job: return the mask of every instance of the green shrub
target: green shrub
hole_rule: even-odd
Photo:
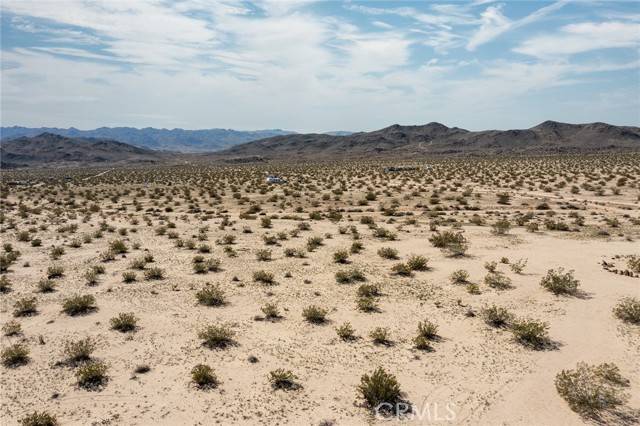
[[[43,293],[47,293],[52,292],[55,290],[56,282],[52,280],[47,278],[43,278],[38,281],[37,286],[37,291]]]
[[[418,336],[423,336],[425,339],[432,340],[438,337],[437,333],[438,329],[438,325],[428,320],[423,321],[425,322],[418,322],[418,330],[417,332]]]
[[[317,324],[323,324],[326,320],[326,316],[328,312],[326,309],[319,307],[315,305],[311,305],[303,309],[302,315],[305,320],[310,323]]]
[[[357,291],[357,295],[361,297],[376,297],[381,295],[381,292],[379,286],[375,284],[363,284],[358,287]]]
[[[12,368],[25,364],[29,362],[29,350],[24,344],[17,343],[3,349],[0,354],[0,358],[4,366]]]
[[[391,269],[393,274],[403,276],[410,276],[412,275],[412,271],[410,267],[407,264],[403,263],[398,263],[394,265],[393,265]]]
[[[377,312],[379,309],[375,298],[373,297],[360,297],[357,301],[356,305],[359,310],[363,312]]]
[[[273,273],[262,270],[258,270],[260,271],[255,271],[253,274],[253,280],[256,282],[260,282],[264,284],[271,285],[272,285],[276,284]]]
[[[356,268],[352,268],[348,270],[344,270],[336,272],[335,276],[337,283],[352,283],[358,281],[365,281],[365,276],[363,272]]]
[[[356,338],[354,329],[349,322],[345,322],[345,323],[341,325],[336,328],[336,332],[339,338],[346,341],[353,340]]]
[[[370,374],[366,374],[362,376],[358,390],[368,406],[373,409],[377,409],[383,404],[387,404],[391,407],[401,400],[401,392],[399,384],[395,376],[386,372],[383,368],[379,367]]]
[[[493,273],[489,273],[485,276],[484,281],[488,286],[496,289],[501,290],[508,289],[512,287],[511,283],[511,279],[502,273],[500,272],[495,272]]]
[[[6,278],[8,277],[4,275],[0,277],[0,293],[7,293],[11,290],[12,284],[8,278]]]
[[[256,256],[257,260],[262,261],[268,261],[272,260],[272,254],[271,250],[265,249],[261,249],[256,251]]]
[[[86,361],[90,359],[92,354],[96,347],[96,342],[90,336],[85,338],[73,341],[70,340],[65,342],[63,351],[65,358],[68,362],[75,363]]]
[[[378,250],[378,255],[383,258],[388,259],[398,259],[398,252],[397,250],[390,247],[383,247]]]
[[[485,261],[484,267],[488,272],[495,273],[497,269],[497,262],[495,261],[490,261],[486,262]]]
[[[226,302],[224,292],[218,284],[213,284],[207,283],[203,288],[196,293],[196,297],[199,303],[203,305],[210,306],[223,306]]]
[[[335,263],[340,263],[345,264],[343,263],[348,263],[348,260],[349,254],[347,250],[339,250],[333,253],[333,258]]]
[[[504,308],[498,307],[495,305],[491,305],[493,306],[483,308],[481,311],[481,316],[486,323],[491,326],[496,327],[505,327],[509,325],[513,318],[513,315],[509,311]]]
[[[138,320],[134,314],[135,313],[120,313],[117,317],[111,318],[110,323],[112,329],[122,332],[127,332],[134,331]]]
[[[492,224],[492,232],[497,235],[504,235],[508,233],[511,228],[511,224],[509,220],[505,219],[501,219]]]
[[[21,324],[15,320],[11,320],[4,324],[2,328],[2,331],[5,336],[13,336],[21,334],[22,330]]]
[[[223,324],[221,325],[209,325],[198,333],[198,337],[203,341],[203,345],[209,348],[224,348],[234,343],[233,338],[235,334],[229,325]]]
[[[29,316],[37,313],[37,300],[35,297],[31,298],[26,297],[18,300],[14,303],[14,307],[13,316],[18,317]]]
[[[425,271],[429,269],[428,264],[428,258],[420,255],[411,255],[407,261],[406,264],[410,270],[415,271]]]
[[[594,366],[579,362],[574,370],[563,370],[555,377],[555,387],[559,394],[569,405],[572,410],[582,415],[589,416],[597,416],[600,412],[612,409],[625,403],[628,397],[620,388],[628,385],[628,380],[622,377],[617,366],[610,363],[605,363]]]
[[[122,273],[123,282],[128,283],[135,282],[137,279],[137,277],[135,273],[130,271],[126,271]]]
[[[277,369],[269,372],[268,379],[273,389],[291,390],[299,387],[299,384],[295,383],[298,377],[289,370]]]
[[[517,274],[521,274],[526,266],[528,261],[527,259],[520,259],[514,263],[510,263],[510,267],[513,272]]]
[[[462,270],[457,270],[452,273],[450,277],[450,281],[454,284],[464,284],[469,282],[469,273],[465,270],[460,269]]]
[[[88,389],[95,389],[105,384],[108,379],[107,374],[108,367],[103,361],[91,361],[80,366],[76,372],[77,382],[79,386]]]
[[[540,286],[557,295],[562,294],[576,294],[579,286],[579,281],[573,277],[573,272],[572,270],[565,272],[563,268],[559,268],[556,270],[552,269],[548,270],[547,275],[541,279]]]
[[[351,246],[350,249],[350,253],[354,254],[358,254],[359,253],[364,249],[364,245],[359,241],[354,241]]]
[[[126,245],[122,240],[117,239],[112,241],[109,244],[109,251],[113,252],[115,254],[121,254],[125,253],[129,250],[128,249]]]
[[[33,413],[29,414],[24,417],[20,419],[20,426],[58,426],[59,424],[56,416],[50,414],[44,411],[42,412],[34,411]]]
[[[54,278],[59,278],[63,276],[64,272],[64,268],[60,265],[52,265],[48,267],[47,272],[47,278],[51,279]]]
[[[63,308],[63,312],[71,316],[73,316],[87,313],[96,309],[95,302],[95,297],[92,295],[75,295],[64,299],[62,304]]]
[[[145,280],[160,280],[164,278],[164,272],[161,268],[155,267],[145,270],[144,274]]]
[[[191,372],[192,381],[200,388],[215,388],[219,383],[214,371],[210,366],[203,364],[199,364],[194,366]]]
[[[640,299],[632,297],[628,297],[623,299],[614,307],[614,313],[616,317],[626,322],[633,324],[640,324]]]
[[[391,345],[390,334],[389,329],[385,327],[376,327],[370,332],[369,336],[375,344],[387,345]]]
[[[274,303],[268,303],[261,307],[261,311],[262,311],[266,319],[270,320],[279,319],[281,316],[279,312],[278,306]]]
[[[529,319],[520,319],[516,320],[513,320],[510,329],[517,341],[525,345],[538,349],[544,347],[549,342],[548,333],[548,324],[542,322]]]

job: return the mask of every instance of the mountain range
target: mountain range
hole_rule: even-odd
[[[50,128],[46,127],[34,128],[14,126],[0,128],[0,137],[3,141],[25,136],[31,137],[46,133],[54,134],[74,138],[90,138],[114,140],[140,147],[156,150],[163,150],[185,152],[210,152],[220,150],[238,144],[270,137],[295,133],[287,130],[274,129],[246,131],[219,128],[196,130],[144,128],[140,129],[129,127],[103,127],[92,130],[81,130],[74,128]]]
[[[404,126],[396,124],[376,131],[347,134],[292,134],[275,136],[240,144],[215,152],[202,153],[156,150],[135,146],[118,140],[80,137],[69,137],[47,132],[32,137],[26,136],[1,140],[0,145],[0,161],[3,168],[36,166],[130,164],[197,162],[215,162],[236,163],[277,160],[306,160],[310,161],[342,159],[413,159],[444,155],[459,156],[516,155],[540,155],[570,153],[578,154],[640,151],[640,128],[632,126],[616,126],[604,123],[570,124],[551,121],[547,121],[528,129],[472,131],[433,122],[424,125]],[[178,146],[183,142],[177,141]]]
[[[604,123],[570,124],[551,121],[546,121],[530,129],[471,131],[432,122],[425,125],[411,126],[393,125],[376,131],[355,133],[347,136],[334,136],[326,134],[298,134],[278,136],[241,144],[213,154],[211,156],[228,158],[259,157],[267,159],[373,158],[412,158],[434,155],[466,155],[527,154],[584,153],[630,151],[640,150],[640,128],[631,126],[616,126]]]

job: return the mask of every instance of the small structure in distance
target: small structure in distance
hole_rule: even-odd
[[[266,179],[266,182],[270,184],[283,184],[287,182],[287,181],[279,176],[275,175],[268,175]]]

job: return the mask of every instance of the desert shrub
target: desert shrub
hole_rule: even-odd
[[[390,332],[388,328],[384,327],[375,327],[369,334],[369,336],[375,344],[388,345],[391,343]]]
[[[418,323],[417,333],[418,337],[423,337],[424,339],[431,340],[435,339],[438,335],[437,334],[438,329],[438,325],[428,320]]]
[[[513,316],[507,309],[499,307],[492,305],[492,306],[483,308],[481,311],[481,316],[485,322],[487,324],[493,327],[505,327],[509,325],[513,318]]]
[[[98,308],[95,305],[95,297],[92,295],[75,295],[64,299],[62,304],[63,308],[62,311],[69,315],[73,316],[87,313]]]
[[[398,263],[394,265],[393,265],[391,269],[393,274],[403,276],[410,276],[412,275],[412,271],[410,267],[405,263]]]
[[[266,228],[271,228],[272,224],[271,218],[267,217],[262,217],[261,220],[261,227]]]
[[[511,279],[502,273],[500,272],[496,272],[492,273],[489,273],[484,277],[484,283],[493,288],[500,290],[511,288]]]
[[[262,261],[268,261],[272,260],[272,254],[271,250],[265,249],[261,249],[256,251],[256,256],[257,260]]]
[[[313,252],[316,248],[320,247],[323,243],[323,239],[322,237],[314,236],[316,237],[312,237],[308,238],[307,243],[307,249],[309,252]]]
[[[529,319],[518,319],[512,321],[510,329],[517,341],[527,346],[535,348],[541,348],[549,341],[548,334],[548,324],[543,322]]]
[[[64,269],[63,266],[59,265],[52,265],[48,267],[47,272],[47,278],[57,278],[62,277],[64,273]]]
[[[47,293],[52,292],[55,290],[56,282],[52,280],[47,278],[43,278],[38,281],[37,286],[37,291],[43,293]]]
[[[199,364],[194,366],[191,372],[192,381],[200,388],[215,388],[218,384],[218,380],[215,374],[213,369],[209,366],[204,364]]]
[[[628,380],[622,377],[617,366],[611,363],[605,363],[597,365],[590,365],[581,362],[576,365],[576,370],[563,370],[555,376],[555,386],[558,393],[569,405],[572,410],[586,416],[597,416],[600,412],[612,409],[626,402],[628,397],[620,388],[628,385]]]
[[[387,259],[398,259],[398,252],[397,250],[390,247],[382,247],[384,248],[380,248],[377,252],[380,257]]]
[[[334,251],[333,256],[334,262],[339,263],[348,263],[348,258],[349,254],[347,250],[339,250],[335,252]]]
[[[467,292],[470,294],[476,295],[481,294],[481,293],[480,289],[478,285],[474,283],[468,283],[466,286]]]
[[[22,418],[21,418],[19,422],[21,426],[57,426],[59,425],[57,417],[44,411],[42,412],[34,411],[33,413],[29,414]]]
[[[326,309],[319,307],[315,305],[311,305],[304,308],[302,314],[303,317],[307,322],[315,324],[323,324],[326,320],[326,316],[328,312]]]
[[[295,381],[299,378],[289,370],[277,369],[269,372],[268,379],[273,389],[281,389],[285,390],[294,389],[299,386]]]
[[[109,244],[109,251],[113,252],[115,254],[121,254],[125,253],[129,250],[123,240],[116,239],[116,240],[111,241]]]
[[[389,230],[382,227],[378,227],[374,229],[373,234],[374,237],[380,239],[390,241],[396,240],[397,239],[397,235],[393,232]]]
[[[130,264],[130,268],[133,269],[144,270],[146,265],[146,260],[145,262],[144,258],[140,257],[141,258],[134,259]]]
[[[14,303],[14,307],[13,316],[18,317],[29,316],[35,314],[37,311],[37,300],[35,297],[31,298],[26,297],[18,300]]]
[[[17,343],[7,347],[0,352],[0,358],[4,366],[9,367],[16,367],[25,364],[29,362],[29,349],[24,344]]]
[[[137,279],[137,277],[135,273],[130,271],[126,271],[122,273],[123,282],[128,283],[135,282]]]
[[[285,256],[288,257],[304,258],[306,256],[304,250],[300,249],[292,248],[285,248],[284,253]]]
[[[0,277],[0,293],[7,293],[11,290],[12,284],[8,278],[6,278],[8,277],[4,275]]]
[[[401,400],[401,392],[399,384],[395,376],[386,372],[382,367],[379,367],[370,374],[366,374],[362,376],[358,390],[368,406],[373,409],[379,408],[381,404],[387,404],[391,407]]]
[[[490,261],[486,262],[485,261],[484,267],[486,270],[492,273],[495,273],[497,269],[497,262],[495,261]]]
[[[526,230],[531,233],[536,232],[539,230],[539,224],[536,222],[530,222],[526,224]]]
[[[375,284],[363,284],[358,287],[357,292],[358,296],[363,297],[373,297],[380,296],[381,294],[379,286]]]
[[[355,254],[359,253],[364,249],[364,245],[359,241],[354,241],[351,246],[350,249],[350,253]]]
[[[161,268],[155,267],[154,268],[150,268],[145,270],[144,274],[145,280],[160,280],[164,278],[164,272]]]
[[[73,341],[71,340],[65,342],[63,351],[65,358],[68,362],[75,363],[86,361],[90,359],[92,354],[96,347],[96,342],[90,336],[85,338]]]
[[[138,320],[136,316],[132,313],[120,313],[117,317],[111,318],[110,323],[112,329],[122,332],[127,332],[134,331]]]
[[[627,260],[627,267],[633,272],[640,274],[640,256],[630,256]]]
[[[277,319],[281,317],[278,307],[275,303],[268,303],[261,307],[261,310],[264,315],[266,319],[271,320]]]
[[[97,274],[93,269],[89,269],[91,270],[86,271],[84,275],[87,285],[93,285],[97,284],[98,281]]]
[[[425,271],[429,269],[428,264],[428,258],[420,255],[411,255],[407,261],[406,264],[410,270],[415,271]]]
[[[99,387],[105,383],[108,379],[107,374],[108,367],[103,361],[91,361],[80,366],[76,372],[77,383],[81,387],[89,389],[94,389]]]
[[[276,283],[274,279],[274,277],[273,273],[262,270],[258,270],[260,271],[255,271],[253,274],[253,280],[256,282],[260,282],[264,284],[273,285]]]
[[[510,268],[513,272],[517,274],[521,274],[526,266],[528,261],[527,259],[519,259],[519,260],[510,264]]]
[[[452,273],[450,277],[450,281],[454,284],[463,284],[468,283],[469,277],[469,273],[465,270],[460,269],[462,270],[457,270]]]
[[[628,297],[622,299],[615,307],[613,311],[616,317],[626,322],[634,324],[640,324],[640,299],[633,297]]]
[[[365,281],[365,277],[363,272],[356,268],[352,268],[348,270],[344,270],[336,272],[335,276],[337,283],[349,283]]]
[[[501,219],[492,224],[492,233],[496,234],[497,235],[504,235],[508,233],[511,228],[511,224],[509,220],[505,219]]]
[[[365,312],[375,312],[379,310],[376,300],[374,297],[360,297],[357,301],[356,305],[359,310]]]
[[[65,254],[65,250],[64,247],[60,246],[55,246],[51,248],[50,253],[50,258],[54,260],[58,260],[61,256]]]
[[[211,246],[203,243],[204,244],[200,244],[197,249],[199,253],[210,253],[211,251]]]
[[[546,276],[542,278],[540,284],[542,287],[555,294],[575,294],[579,286],[579,281],[573,277],[573,272],[572,270],[565,272],[563,268],[559,268],[555,270],[553,269],[548,270]]]
[[[2,326],[2,331],[5,336],[14,336],[19,334],[22,332],[22,328],[20,323],[14,320],[11,320],[6,323]]]
[[[213,284],[207,283],[203,288],[196,293],[196,298],[200,304],[208,306],[220,306],[226,303],[224,292],[218,284]]]
[[[346,322],[341,325],[337,327],[336,328],[336,332],[339,338],[346,341],[353,340],[356,338],[355,335],[355,331],[351,324],[348,322]]]
[[[223,324],[221,325],[209,325],[198,333],[198,337],[203,341],[203,345],[209,348],[225,348],[233,343],[234,332],[229,325]]]

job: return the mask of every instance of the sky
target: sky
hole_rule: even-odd
[[[527,128],[546,120],[578,123],[600,121],[621,125],[640,125],[640,1],[493,1],[447,2],[266,0],[255,1],[157,0],[1,0],[1,81],[0,118],[2,125],[69,127],[88,129],[104,126],[119,126],[198,129],[203,128],[264,129],[279,128],[303,132],[375,130],[393,124],[422,124],[435,121],[472,130]]]

